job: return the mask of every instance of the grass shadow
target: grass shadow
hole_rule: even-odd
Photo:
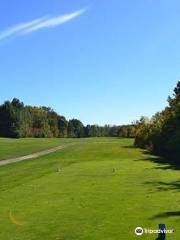
[[[136,147],[132,145],[128,145],[126,146],[122,146],[122,148],[131,149],[135,149]]]
[[[160,218],[165,218],[176,217],[180,217],[180,211],[167,211],[169,212],[165,212],[160,214],[154,215],[154,216],[150,218],[150,220],[154,220]]]
[[[160,181],[152,182],[144,182],[144,184],[152,185],[154,188],[155,186],[158,191],[180,191],[180,179],[179,181],[165,182]]]
[[[144,153],[143,151],[143,154],[147,155],[147,154],[150,156],[143,158],[145,159],[137,160],[138,161],[150,161],[157,164],[159,165],[154,167],[155,169],[166,170],[180,170],[180,164],[175,161],[172,160],[174,159],[168,159],[152,155],[149,154],[151,153]]]
[[[173,159],[169,158],[164,158],[160,156],[152,155],[152,153],[147,150],[142,149],[135,147],[137,146],[131,145],[125,145],[127,146],[123,146],[123,148],[130,149],[140,149],[141,153],[142,152],[145,157],[141,159],[137,160],[134,161],[150,161],[155,163],[159,165],[155,167],[155,169],[170,170],[168,169],[175,170],[180,170],[180,161],[179,163]]]
[[[154,168],[156,169],[167,170],[171,169],[172,170],[180,170],[180,163],[177,163],[174,159],[159,157],[161,156],[153,155],[149,151],[145,150],[142,150],[141,148],[141,151],[144,156],[144,158],[137,160],[134,161],[150,161],[159,165]]]

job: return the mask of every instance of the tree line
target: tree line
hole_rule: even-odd
[[[180,158],[180,80],[175,88],[173,95],[168,98],[168,106],[162,111],[157,113],[151,118],[141,117],[141,119],[133,124],[127,125],[112,126],[108,125],[101,126],[97,125],[88,125],[84,126],[80,120],[74,119],[67,120],[65,117],[60,115],[49,107],[44,107],[26,106],[19,99],[15,98],[11,101],[5,101],[0,107],[0,137],[22,138],[23,137],[68,137],[72,138],[91,137],[122,137],[135,138],[135,146],[147,149],[151,152],[161,156],[170,158],[177,162]]]
[[[143,117],[137,122],[136,126],[136,130],[135,145],[139,147],[144,148],[158,155],[171,159],[175,162],[180,162],[180,80],[175,88],[172,97],[168,97],[168,106],[162,111],[157,113],[150,119]]]
[[[69,137],[73,138],[90,137],[135,137],[135,125],[114,126],[106,125],[105,126],[91,125],[84,126],[80,120],[76,119],[72,119],[68,121],[65,117],[60,115],[53,110],[49,107],[45,107],[25,106],[23,102],[16,98],[11,101],[5,101],[0,107],[0,136],[3,137],[17,138],[30,137]]]

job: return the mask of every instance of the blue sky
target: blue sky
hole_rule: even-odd
[[[113,0],[109,1],[81,0],[72,1],[62,0],[33,0],[29,1],[19,0],[1,0],[0,14],[1,18],[0,25],[0,75],[1,87],[0,102],[15,97],[19,98],[26,104],[50,106],[59,113],[69,118],[80,118],[84,123],[111,124],[118,124],[129,123],[143,115],[149,116],[163,109],[167,103],[167,96],[171,94],[180,75],[180,19],[179,15],[180,1],[176,0]],[[29,23],[29,27],[23,28],[22,24]]]

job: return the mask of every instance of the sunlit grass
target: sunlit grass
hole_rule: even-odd
[[[0,239],[7,240],[122,240],[139,239],[155,240],[158,235],[144,235],[138,238],[134,233],[135,227],[140,226],[147,228],[157,229],[159,223],[165,223],[168,228],[174,228],[175,232],[172,236],[168,236],[168,240],[180,240],[180,217],[178,213],[180,210],[180,190],[177,185],[171,185],[175,182],[179,181],[180,177],[179,171],[165,168],[159,164],[151,161],[151,156],[144,154],[141,150],[133,148],[133,139],[101,138],[95,138],[93,139],[78,139],[76,144],[60,151],[37,159],[5,166],[0,168],[0,230]],[[172,216],[170,212],[178,212]]]

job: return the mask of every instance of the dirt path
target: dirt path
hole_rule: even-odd
[[[13,163],[22,161],[27,160],[33,159],[35,158],[49,154],[63,149],[69,146],[71,146],[75,144],[76,143],[72,143],[68,144],[59,146],[49,149],[38,152],[23,156],[9,159],[4,160],[0,161],[0,166],[2,166]]]

